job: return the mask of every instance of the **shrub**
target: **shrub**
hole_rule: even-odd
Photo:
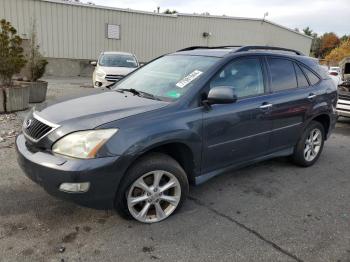
[[[29,81],[34,82],[41,78],[45,72],[45,69],[48,62],[45,60],[39,50],[40,46],[37,42],[36,23],[34,20],[33,22],[30,34],[30,40],[28,53],[27,58],[28,62],[25,69],[25,74]]]
[[[12,86],[12,77],[22,69],[26,62],[24,58],[22,45],[22,38],[17,35],[16,29],[12,26],[10,22],[9,22],[4,19],[0,21],[0,78],[0,84],[7,86]]]

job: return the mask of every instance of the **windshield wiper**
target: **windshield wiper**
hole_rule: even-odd
[[[140,92],[135,89],[131,88],[132,89],[122,88],[117,89],[119,88],[116,89],[117,92],[122,92],[123,94],[125,90],[126,91],[132,93],[132,94],[140,96]]]
[[[125,92],[123,91],[129,92],[135,95],[142,97],[149,98],[154,100],[158,100],[160,101],[162,100],[152,94],[142,91],[137,90],[132,88],[128,89],[129,88],[119,88],[121,89],[116,89],[116,91],[121,92]]]

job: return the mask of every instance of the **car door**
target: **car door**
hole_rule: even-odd
[[[265,154],[269,147],[270,132],[272,127],[272,123],[269,116],[270,112],[270,108],[269,95],[266,91],[265,87],[266,77],[262,61],[259,57],[246,57],[234,59],[221,70],[217,74],[210,82],[210,88],[217,86],[229,86],[233,88],[238,98],[237,102],[230,104],[224,104],[212,105],[210,110],[203,112],[203,138],[204,136],[202,163],[202,173],[206,173],[256,158]]]
[[[289,59],[278,57],[267,57],[266,63],[267,62],[270,78],[270,83],[272,92],[271,101],[272,105],[271,110],[271,119],[273,122],[273,127],[271,135],[271,141],[270,145],[271,151],[275,151],[282,150],[286,148],[290,148],[295,145],[302,132],[302,126],[307,117],[307,113],[311,111],[317,98],[317,84],[320,80],[310,70],[295,61]],[[313,74],[308,77],[304,74],[310,73]]]

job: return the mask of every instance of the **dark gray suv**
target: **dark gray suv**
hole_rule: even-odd
[[[295,164],[306,167],[313,165],[321,154],[325,142],[335,125],[336,119],[337,91],[333,82],[314,59],[303,55],[297,51],[273,47],[245,46],[241,47],[191,47],[161,57],[138,69],[119,82],[109,91],[66,101],[44,108],[35,108],[24,121],[22,134],[17,137],[18,162],[27,176],[40,185],[50,194],[96,208],[115,208],[123,215],[148,223],[161,221],[178,209],[187,197],[190,183],[199,184],[225,171],[279,156],[290,156]]]

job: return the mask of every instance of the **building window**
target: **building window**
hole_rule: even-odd
[[[120,39],[120,25],[108,24],[107,23],[106,32],[106,37],[109,39]]]

